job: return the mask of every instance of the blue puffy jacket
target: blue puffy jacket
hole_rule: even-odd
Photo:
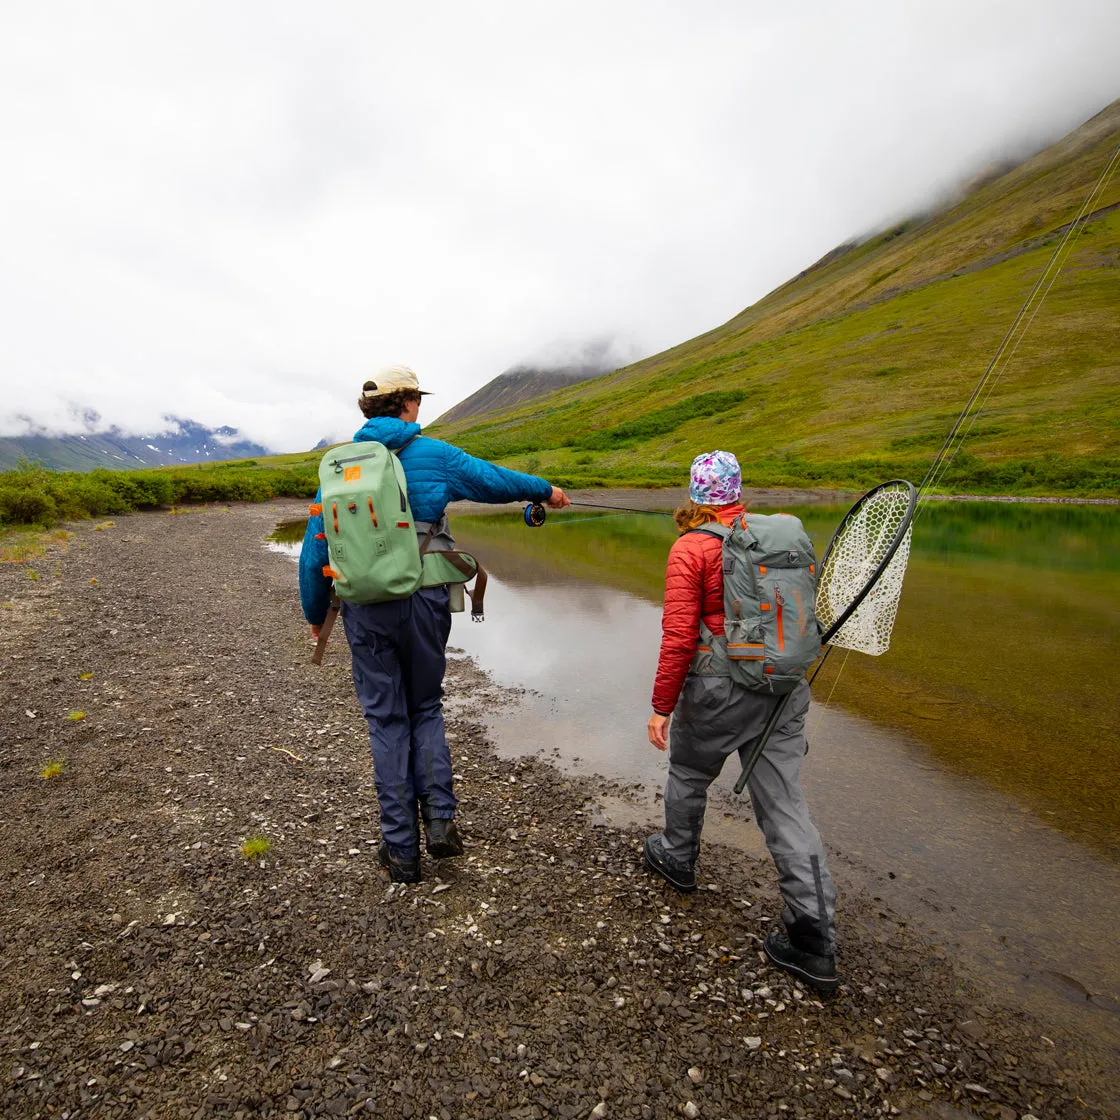
[[[435,522],[442,516],[448,503],[458,500],[498,503],[517,501],[545,501],[551,494],[551,484],[542,478],[510,470],[474,457],[447,443],[427,437],[412,439],[421,433],[420,425],[395,418],[378,417],[368,420],[355,435],[355,441],[375,441],[393,450],[412,440],[399,456],[405,474],[410,507],[416,521]],[[302,610],[308,622],[316,626],[325,620],[330,601],[331,581],[321,573],[329,561],[321,514],[309,518],[300,556],[299,581]],[[317,492],[315,502],[320,503],[321,495]]]

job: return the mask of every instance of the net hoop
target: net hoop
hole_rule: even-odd
[[[908,557],[911,527],[917,503],[917,493],[910,481],[898,479],[883,483],[864,494],[845,515],[833,536],[823,558],[817,596],[817,610],[827,627],[822,635],[822,644],[834,644],[874,654],[884,652],[888,642]],[[868,508],[891,497],[894,491],[892,505],[906,504],[888,540],[876,539],[872,557],[877,560],[870,574],[859,573],[864,582],[844,607],[837,612],[829,601],[829,584],[839,581],[830,578],[836,574],[840,549]],[[843,641],[842,631],[889,569],[891,577],[891,593],[879,602],[863,622],[879,621],[886,634],[886,640],[871,648],[857,640]],[[861,626],[860,631],[873,627]]]

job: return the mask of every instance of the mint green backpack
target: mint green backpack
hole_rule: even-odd
[[[474,590],[465,593],[471,597],[472,617],[481,621],[487,575],[473,556],[462,551],[429,551],[428,546],[437,527],[433,525],[421,546],[407,497],[406,478],[398,457],[403,447],[391,452],[380,443],[368,441],[333,448],[324,455],[319,468],[322,514],[330,564],[324,573],[332,578],[338,599],[361,604],[406,598],[422,587],[449,586],[452,612],[464,610],[464,583],[476,578]]]
[[[821,652],[821,631],[814,608],[818,567],[813,545],[799,518],[788,514],[749,514],[736,519],[730,527],[716,521],[694,531],[708,533],[721,538],[724,592],[725,637],[715,637],[701,620],[701,635],[694,667],[697,672],[726,676],[752,690],[780,694],[792,691]]]
[[[423,566],[406,489],[405,475],[396,453],[371,440],[333,448],[325,453],[318,468],[323,520],[330,567],[323,572],[334,580],[334,589],[340,599],[356,603],[370,603],[410,597],[421,585]]]

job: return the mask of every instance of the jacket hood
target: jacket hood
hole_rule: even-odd
[[[406,422],[398,418],[384,417],[376,417],[367,420],[354,436],[355,442],[378,442],[391,449],[398,448],[421,432],[420,424],[412,422]]]

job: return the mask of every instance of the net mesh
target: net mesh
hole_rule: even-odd
[[[832,545],[819,581],[815,605],[818,618],[827,632],[863,589],[889,551],[907,517],[910,506],[910,490],[904,485],[881,489],[871,494],[842,527]],[[878,656],[888,649],[910,551],[912,526],[907,525],[898,549],[873,587],[851,616],[830,640],[830,645]]]

